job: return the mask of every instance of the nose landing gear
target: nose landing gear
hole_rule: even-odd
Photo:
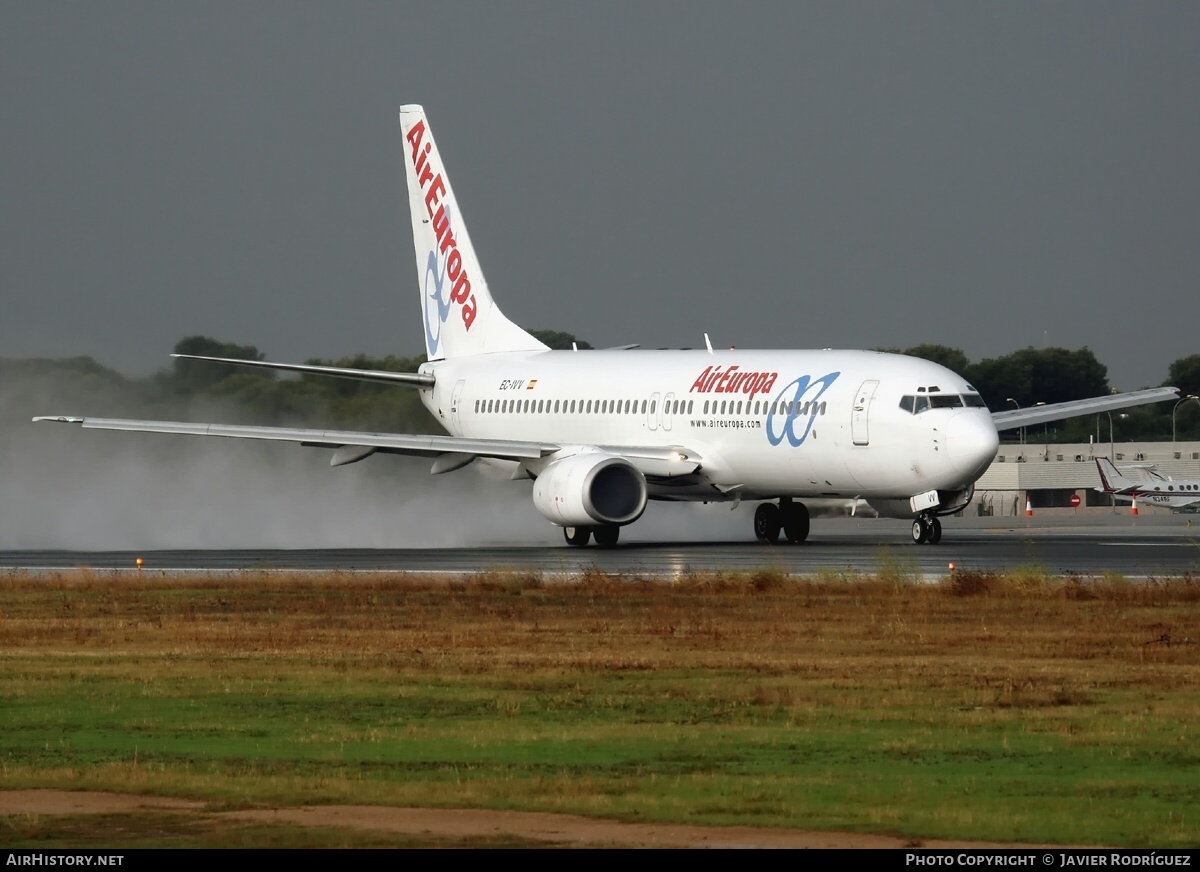
[[[941,523],[937,517],[929,515],[923,515],[914,520],[912,528],[912,539],[915,544],[939,544],[942,533]]]

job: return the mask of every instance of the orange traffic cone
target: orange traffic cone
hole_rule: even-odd
[[[1026,517],[1034,515],[1031,504],[1031,500],[1027,498],[1025,513]]]
[[[1134,497],[1132,501],[1131,515],[1135,516],[1139,515],[1139,512],[1136,497]]]

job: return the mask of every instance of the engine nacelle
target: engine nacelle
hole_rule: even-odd
[[[585,453],[552,462],[538,476],[532,489],[535,508],[552,523],[562,526],[622,525],[638,520],[645,508],[648,492],[644,475],[626,459],[602,453]]]

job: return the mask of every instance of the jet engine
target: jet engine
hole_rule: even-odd
[[[536,509],[555,525],[566,526],[623,525],[637,520],[645,509],[648,493],[645,477],[633,464],[623,458],[601,453],[585,453],[554,461],[538,475],[533,488],[533,499]]]

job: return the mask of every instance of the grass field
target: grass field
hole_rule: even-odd
[[[203,798],[224,808],[341,803],[562,811],[630,820],[795,827],[948,838],[1157,847],[1200,845],[1200,577],[1153,581],[1053,579],[1033,567],[1000,576],[972,573],[922,585],[901,565],[883,560],[881,575],[790,578],[771,570],[735,575],[693,573],[670,583],[591,574],[568,582],[500,571],[458,580],[384,576],[96,577],[84,571],[0,580],[0,789],[55,787]],[[123,844],[381,844],[371,837],[263,826],[217,835],[176,814],[123,817],[119,830]],[[89,843],[85,822],[7,818],[0,827],[7,844]]]

